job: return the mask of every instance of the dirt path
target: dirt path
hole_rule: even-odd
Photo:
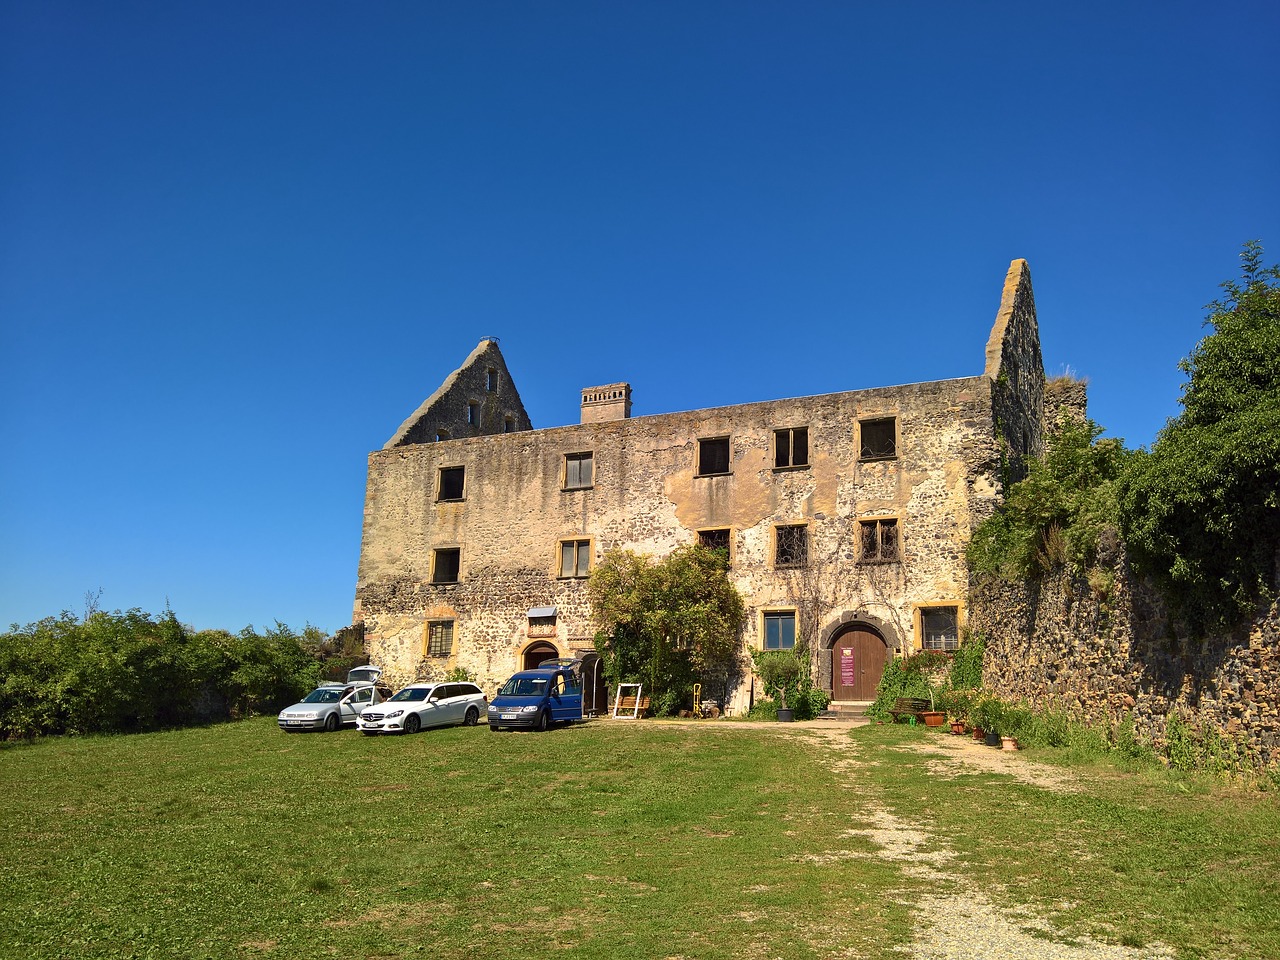
[[[975,893],[945,839],[934,832],[926,819],[904,820],[872,802],[866,808],[865,823],[838,836],[868,839],[877,849],[871,853],[839,848],[803,856],[806,861],[823,862],[869,856],[899,864],[903,876],[918,881],[890,893],[914,911],[916,920],[912,943],[900,952],[916,960],[1173,960],[1175,952],[1163,944],[1135,948],[1103,943],[1082,935],[1066,936],[1048,921],[1052,908],[1039,911],[1005,904]],[[1080,780],[1069,771],[1030,761],[1019,755],[1000,751],[964,737],[942,735],[909,748],[926,755],[929,769],[939,777],[955,777],[974,771],[1003,773],[1040,789],[1055,791],[1080,790]],[[714,728],[727,732],[764,728],[809,739],[818,745],[833,773],[853,777],[865,761],[859,757],[860,746],[849,737],[851,723],[825,720],[791,724],[737,722],[715,723]],[[920,894],[922,887],[935,891],[956,890],[964,893]]]

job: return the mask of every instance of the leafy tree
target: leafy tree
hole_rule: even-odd
[[[1277,550],[1280,545],[1280,266],[1263,266],[1263,247],[1254,240],[1244,245],[1242,279],[1221,284],[1226,296],[1208,305],[1206,324],[1214,328],[1179,365],[1189,378],[1182,391],[1182,413],[1167,424],[1149,451],[1138,455],[1126,473],[1120,498],[1126,537],[1135,565],[1160,579],[1194,628],[1226,625],[1248,614],[1259,600],[1274,597]]]
[[[743,600],[728,578],[724,555],[697,545],[680,547],[660,562],[628,550],[609,551],[589,577],[588,590],[595,618],[601,629],[596,641],[610,686],[623,682],[643,682],[658,712],[672,712],[688,698],[694,681],[728,680],[745,614]]]
[[[1027,476],[1009,488],[1003,507],[976,528],[967,550],[968,563],[975,572],[1023,580],[1067,561],[1081,570],[1093,564],[1103,531],[1118,529],[1120,520],[1116,489],[1130,454],[1119,440],[1099,438],[1103,430],[1091,421],[1081,422],[1068,418],[1050,436],[1044,456],[1028,460]]]

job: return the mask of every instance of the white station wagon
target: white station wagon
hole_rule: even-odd
[[[357,725],[364,735],[384,733],[414,733],[423,728],[461,724],[474,727],[486,714],[488,702],[486,696],[476,684],[469,682],[451,682],[429,683],[413,683],[394,694],[389,700],[361,713]]]

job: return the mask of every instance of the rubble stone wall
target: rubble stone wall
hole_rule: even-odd
[[[1102,572],[1084,578],[1062,569],[1030,585],[993,581],[977,584],[971,594],[969,626],[987,637],[984,684],[1011,699],[1063,710],[1099,725],[1120,723],[1131,716],[1140,735],[1162,744],[1167,720],[1173,712],[1199,722],[1240,744],[1254,764],[1280,766],[1280,604],[1260,610],[1253,622],[1232,633],[1198,639],[1171,618],[1157,589],[1130,571],[1121,545],[1113,544],[1103,557]]]

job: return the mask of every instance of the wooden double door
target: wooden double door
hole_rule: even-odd
[[[864,625],[854,625],[841,632],[833,639],[831,648],[832,666],[832,699],[838,701],[867,701],[875,699],[877,686],[881,679],[888,659],[888,647],[884,639],[874,630]]]

